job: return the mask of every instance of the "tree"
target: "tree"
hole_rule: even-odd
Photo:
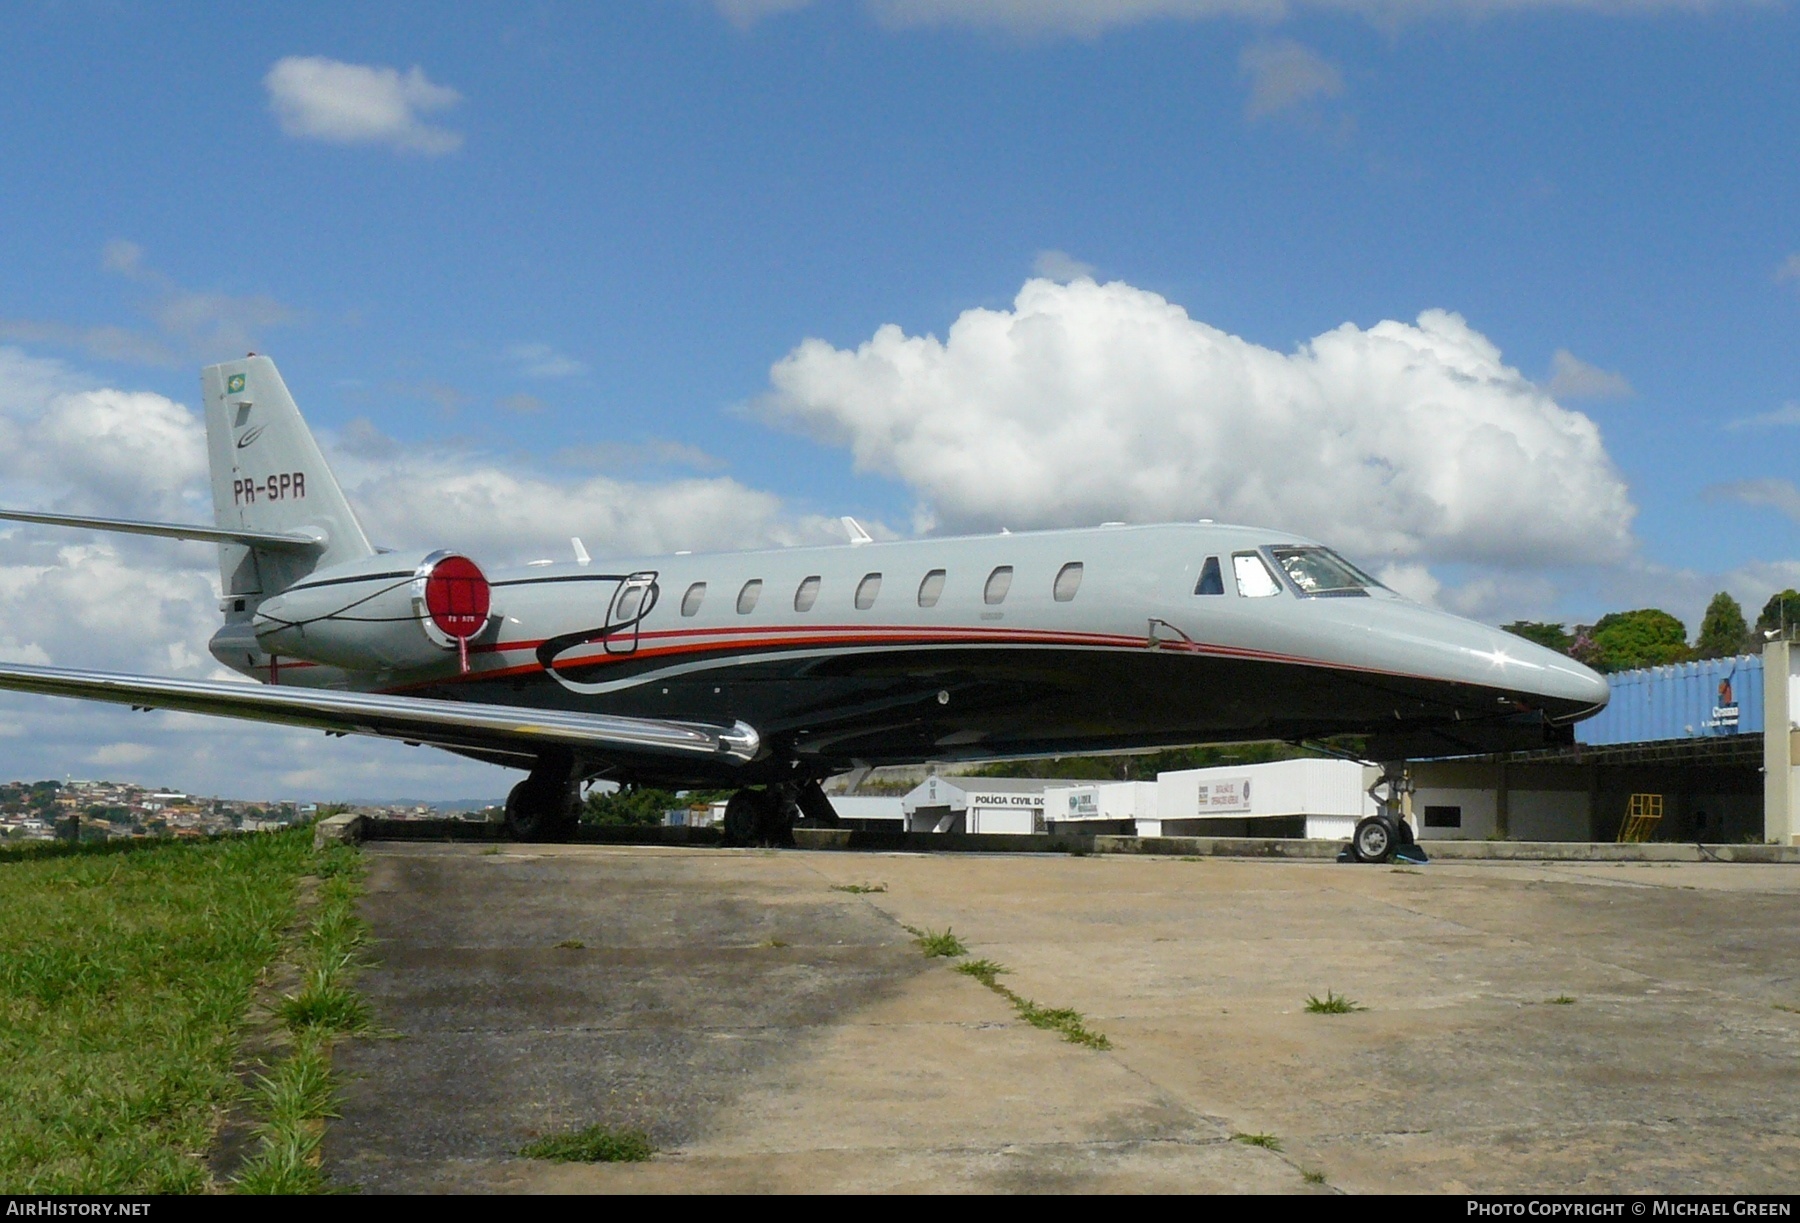
[[[1749,630],[1741,607],[1729,593],[1723,591],[1716,594],[1707,607],[1695,646],[1695,655],[1703,659],[1729,657],[1745,650],[1749,635]]]
[[[634,786],[627,789],[603,792],[597,789],[588,794],[582,806],[581,822],[604,826],[654,826],[662,824],[666,810],[682,807],[686,804],[674,794],[664,790]]]
[[[1521,620],[1502,626],[1502,630],[1558,652],[1567,654],[1576,640],[1561,623],[1534,622]]]
[[[1650,608],[1606,615],[1595,624],[1590,635],[1596,669],[1609,672],[1687,661],[1693,656],[1686,642],[1686,630],[1681,621],[1660,609]]]
[[[1790,588],[1773,595],[1765,604],[1755,626],[1759,633],[1774,631],[1788,631],[1800,625],[1800,592]]]

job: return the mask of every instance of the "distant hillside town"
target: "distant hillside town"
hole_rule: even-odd
[[[0,844],[58,840],[97,841],[138,837],[202,837],[237,831],[277,830],[295,823],[308,823],[321,813],[318,804],[287,801],[250,801],[199,796],[183,792],[107,781],[71,780],[0,783]],[[391,818],[420,818],[441,814],[423,803],[374,806],[344,804],[329,808]]]

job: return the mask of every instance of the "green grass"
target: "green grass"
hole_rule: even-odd
[[[955,966],[955,971],[973,977],[990,988],[998,988],[997,977],[1008,971],[1005,967],[991,960],[984,958]]]
[[[1303,1181],[1310,1185],[1317,1185],[1326,1183],[1326,1176],[1322,1171],[1312,1170],[1302,1170]]]
[[[576,950],[585,949],[585,943],[580,940],[571,938],[563,940],[554,945],[556,949],[571,950]]]
[[[956,966],[955,971],[970,976],[1008,1000],[1020,1018],[1034,1027],[1058,1032],[1068,1041],[1103,1051],[1113,1047],[1106,1036],[1089,1028],[1084,1016],[1074,1009],[1045,1007],[1019,994],[998,981],[998,977],[1010,971],[998,962],[983,958]]]
[[[1546,1000],[1547,1004],[1552,1005],[1572,1005],[1576,1003],[1577,999],[1569,995],[1563,994]]]
[[[273,1008],[274,1017],[284,1025],[292,1042],[288,1055],[258,1080],[251,1106],[262,1120],[257,1129],[258,1147],[233,1177],[232,1187],[240,1193],[282,1195],[322,1193],[331,1189],[320,1166],[319,1149],[326,1119],[335,1115],[337,1093],[329,1062],[333,1039],[371,1032],[373,1023],[366,1003],[351,985],[368,932],[354,905],[361,889],[362,861],[356,849],[339,845],[315,855],[314,871],[321,878],[307,927],[290,954],[303,979],[299,989],[281,998]]]
[[[1265,1149],[1275,1152],[1280,1152],[1284,1149],[1281,1140],[1275,1135],[1264,1133],[1249,1133],[1239,1132],[1232,1135],[1232,1140],[1240,1143]]]
[[[859,884],[832,885],[832,890],[854,894],[869,894],[884,893],[888,891],[888,885],[884,882],[876,884],[865,883]]]
[[[968,954],[967,946],[947,927],[943,932],[921,931],[914,931],[915,941],[927,958],[937,957],[950,958],[960,957]]]
[[[1346,1014],[1369,1009],[1346,997],[1328,990],[1324,998],[1309,995],[1304,1008],[1307,1013],[1322,1014]]]
[[[204,1160],[217,1114],[242,1093],[233,1071],[245,1014],[260,973],[281,952],[284,930],[294,918],[298,879],[320,869],[307,828],[205,841],[115,842],[90,846],[0,851],[0,1101],[0,1184],[12,1193],[192,1193],[210,1185]]]
[[[519,1152],[523,1158],[565,1162],[637,1162],[651,1159],[653,1148],[647,1135],[637,1130],[615,1130],[596,1125],[578,1131],[542,1137],[523,1147]]]

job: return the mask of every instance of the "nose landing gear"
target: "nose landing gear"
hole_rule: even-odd
[[[1413,831],[1405,813],[1406,799],[1413,787],[1404,762],[1384,763],[1382,777],[1368,791],[1382,809],[1379,814],[1364,818],[1355,827],[1348,853],[1353,860],[1368,863],[1383,863],[1396,860],[1423,862],[1428,860],[1417,846]]]

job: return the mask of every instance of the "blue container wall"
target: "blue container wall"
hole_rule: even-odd
[[[1763,667],[1760,655],[1741,656],[1621,672],[1607,676],[1613,693],[1604,712],[1574,726],[1577,742],[1596,746],[1757,733],[1763,730]]]

